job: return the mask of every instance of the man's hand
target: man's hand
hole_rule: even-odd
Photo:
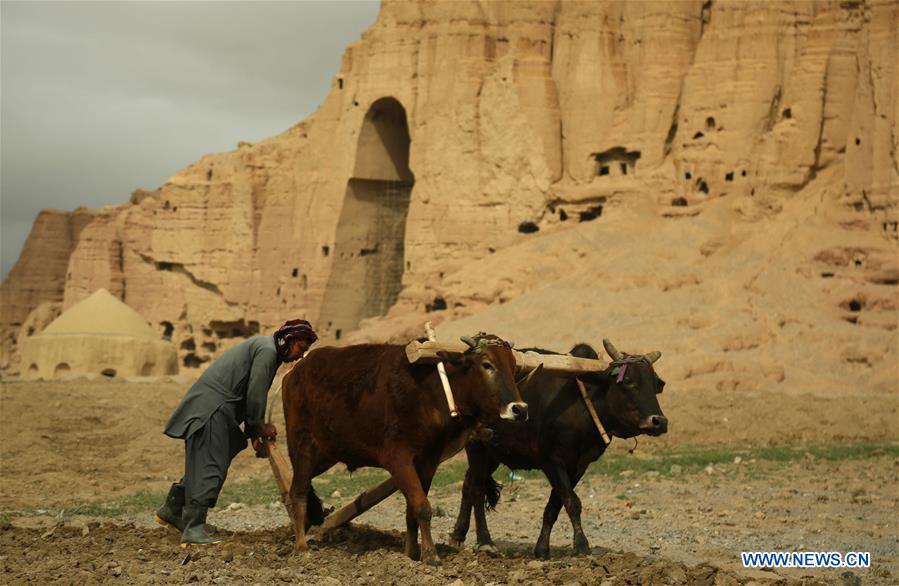
[[[260,437],[273,440],[277,438],[277,430],[273,423],[266,423],[262,425],[260,432]]]
[[[252,446],[254,450],[256,457],[264,459],[268,457],[268,449],[266,445],[261,437],[257,437],[252,439]]]
[[[274,440],[277,436],[277,429],[272,423],[266,423],[261,428],[259,437],[253,438],[252,445],[257,458],[267,458],[269,454],[264,439]]]

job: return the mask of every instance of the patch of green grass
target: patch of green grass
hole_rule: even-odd
[[[374,468],[365,468],[357,470],[351,473],[338,468],[336,471],[313,480],[313,486],[321,498],[327,502],[329,496],[336,490],[344,497],[354,496],[373,487],[390,477],[385,470]]]
[[[702,450],[678,450],[648,455],[635,456],[622,453],[608,453],[590,466],[585,474],[615,477],[628,470],[639,476],[648,472],[658,472],[659,476],[672,477],[671,466],[676,465],[680,467],[679,475],[686,476],[702,472],[708,465],[732,464],[737,456],[745,464],[754,459],[758,462],[788,462],[800,460],[812,456],[816,459],[827,461],[839,461],[882,456],[899,457],[899,443],[861,443],[822,446],[792,446],[761,448],[745,450],[712,449]],[[516,477],[522,480],[544,479],[540,470],[517,470]],[[769,475],[755,467],[745,467],[741,469],[750,479],[765,478]],[[508,482],[511,470],[501,465],[493,475],[498,482]],[[464,461],[462,473],[464,477]]]
[[[237,483],[233,482],[226,482],[219,497],[216,507],[226,507],[233,503],[242,503],[250,506],[255,505],[266,504],[280,500],[280,494],[273,477],[264,479],[254,479]]]
[[[758,462],[787,463],[808,458],[825,461],[839,461],[883,457],[899,458],[899,444],[883,442],[813,446],[788,446],[735,450],[710,449],[706,450],[679,450],[637,457],[627,454],[609,453],[590,466],[586,474],[616,477],[626,470],[633,471],[635,475],[652,471],[658,472],[659,476],[672,477],[671,466],[681,466],[680,477],[686,477],[700,472],[709,465],[731,464],[738,455],[746,465],[751,460]],[[165,492],[142,492],[101,503],[90,503],[67,507],[62,511],[65,517],[80,515],[95,517],[112,517],[149,512],[156,509],[165,501]],[[326,504],[333,499],[329,497],[335,490],[341,493],[340,502],[351,498],[388,478],[387,472],[381,469],[367,468],[351,473],[339,470],[315,479],[313,485]],[[226,483],[218,501],[218,507],[225,507],[236,502],[248,505],[260,505],[278,501],[280,496],[274,480],[268,478]],[[461,459],[442,466],[432,482],[432,491],[455,490],[451,486],[463,481],[468,463]],[[42,514],[57,515],[59,510],[42,512],[33,510],[20,512],[8,511],[0,512],[0,523],[7,522],[19,514],[34,515]],[[545,480],[540,470],[520,470],[515,472],[517,481]],[[767,477],[766,472],[752,466],[741,466],[739,471],[750,479]],[[498,482],[509,484],[511,470],[501,465],[493,475]],[[622,494],[615,497],[621,499],[630,498]]]
[[[830,461],[839,461],[882,456],[899,457],[899,445],[892,443],[861,443],[846,445],[842,444],[825,446],[787,446],[738,450],[711,449],[707,450],[682,450],[661,453],[639,458],[626,454],[607,454],[589,468],[587,474],[597,474],[609,476],[616,476],[629,469],[637,474],[653,471],[665,476],[670,476],[672,465],[680,466],[682,474],[686,475],[699,472],[710,465],[730,464],[739,456],[745,464],[751,460],[786,463],[812,457],[819,460]]]
[[[467,469],[467,460],[458,460],[444,465],[438,469],[437,473],[432,481],[432,489],[438,490],[457,483],[465,481],[464,480]]]
[[[109,517],[138,513],[156,509],[164,502],[166,493],[141,492],[122,497],[103,503],[90,503],[63,508],[64,516],[84,515],[88,516]]]

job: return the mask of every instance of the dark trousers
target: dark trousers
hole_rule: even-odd
[[[216,410],[204,426],[193,433],[185,440],[185,471],[181,482],[185,488],[185,504],[194,506],[214,507],[227,475],[228,469],[233,458],[247,446],[247,440],[240,428],[235,416],[234,406],[226,403]]]

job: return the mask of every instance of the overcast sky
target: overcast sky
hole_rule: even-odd
[[[51,207],[71,210],[79,206],[95,207],[127,202],[133,189],[154,189],[180,169],[209,152],[234,150],[239,140],[257,141],[285,130],[315,110],[323,102],[346,46],[357,40],[376,18],[379,6],[376,1],[204,2],[46,2],[1,0],[0,5],[0,212],[2,223],[2,274],[4,278],[15,262],[39,209]]]

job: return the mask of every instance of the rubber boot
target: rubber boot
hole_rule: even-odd
[[[189,545],[207,545],[219,543],[223,541],[221,538],[213,537],[207,533],[206,525],[207,507],[192,505],[184,505],[182,517],[184,525],[181,541],[181,547],[186,547]]]
[[[155,520],[161,525],[183,532],[184,526],[182,518],[182,512],[185,502],[185,490],[184,486],[178,483],[173,483],[162,507],[157,510],[155,514]]]

